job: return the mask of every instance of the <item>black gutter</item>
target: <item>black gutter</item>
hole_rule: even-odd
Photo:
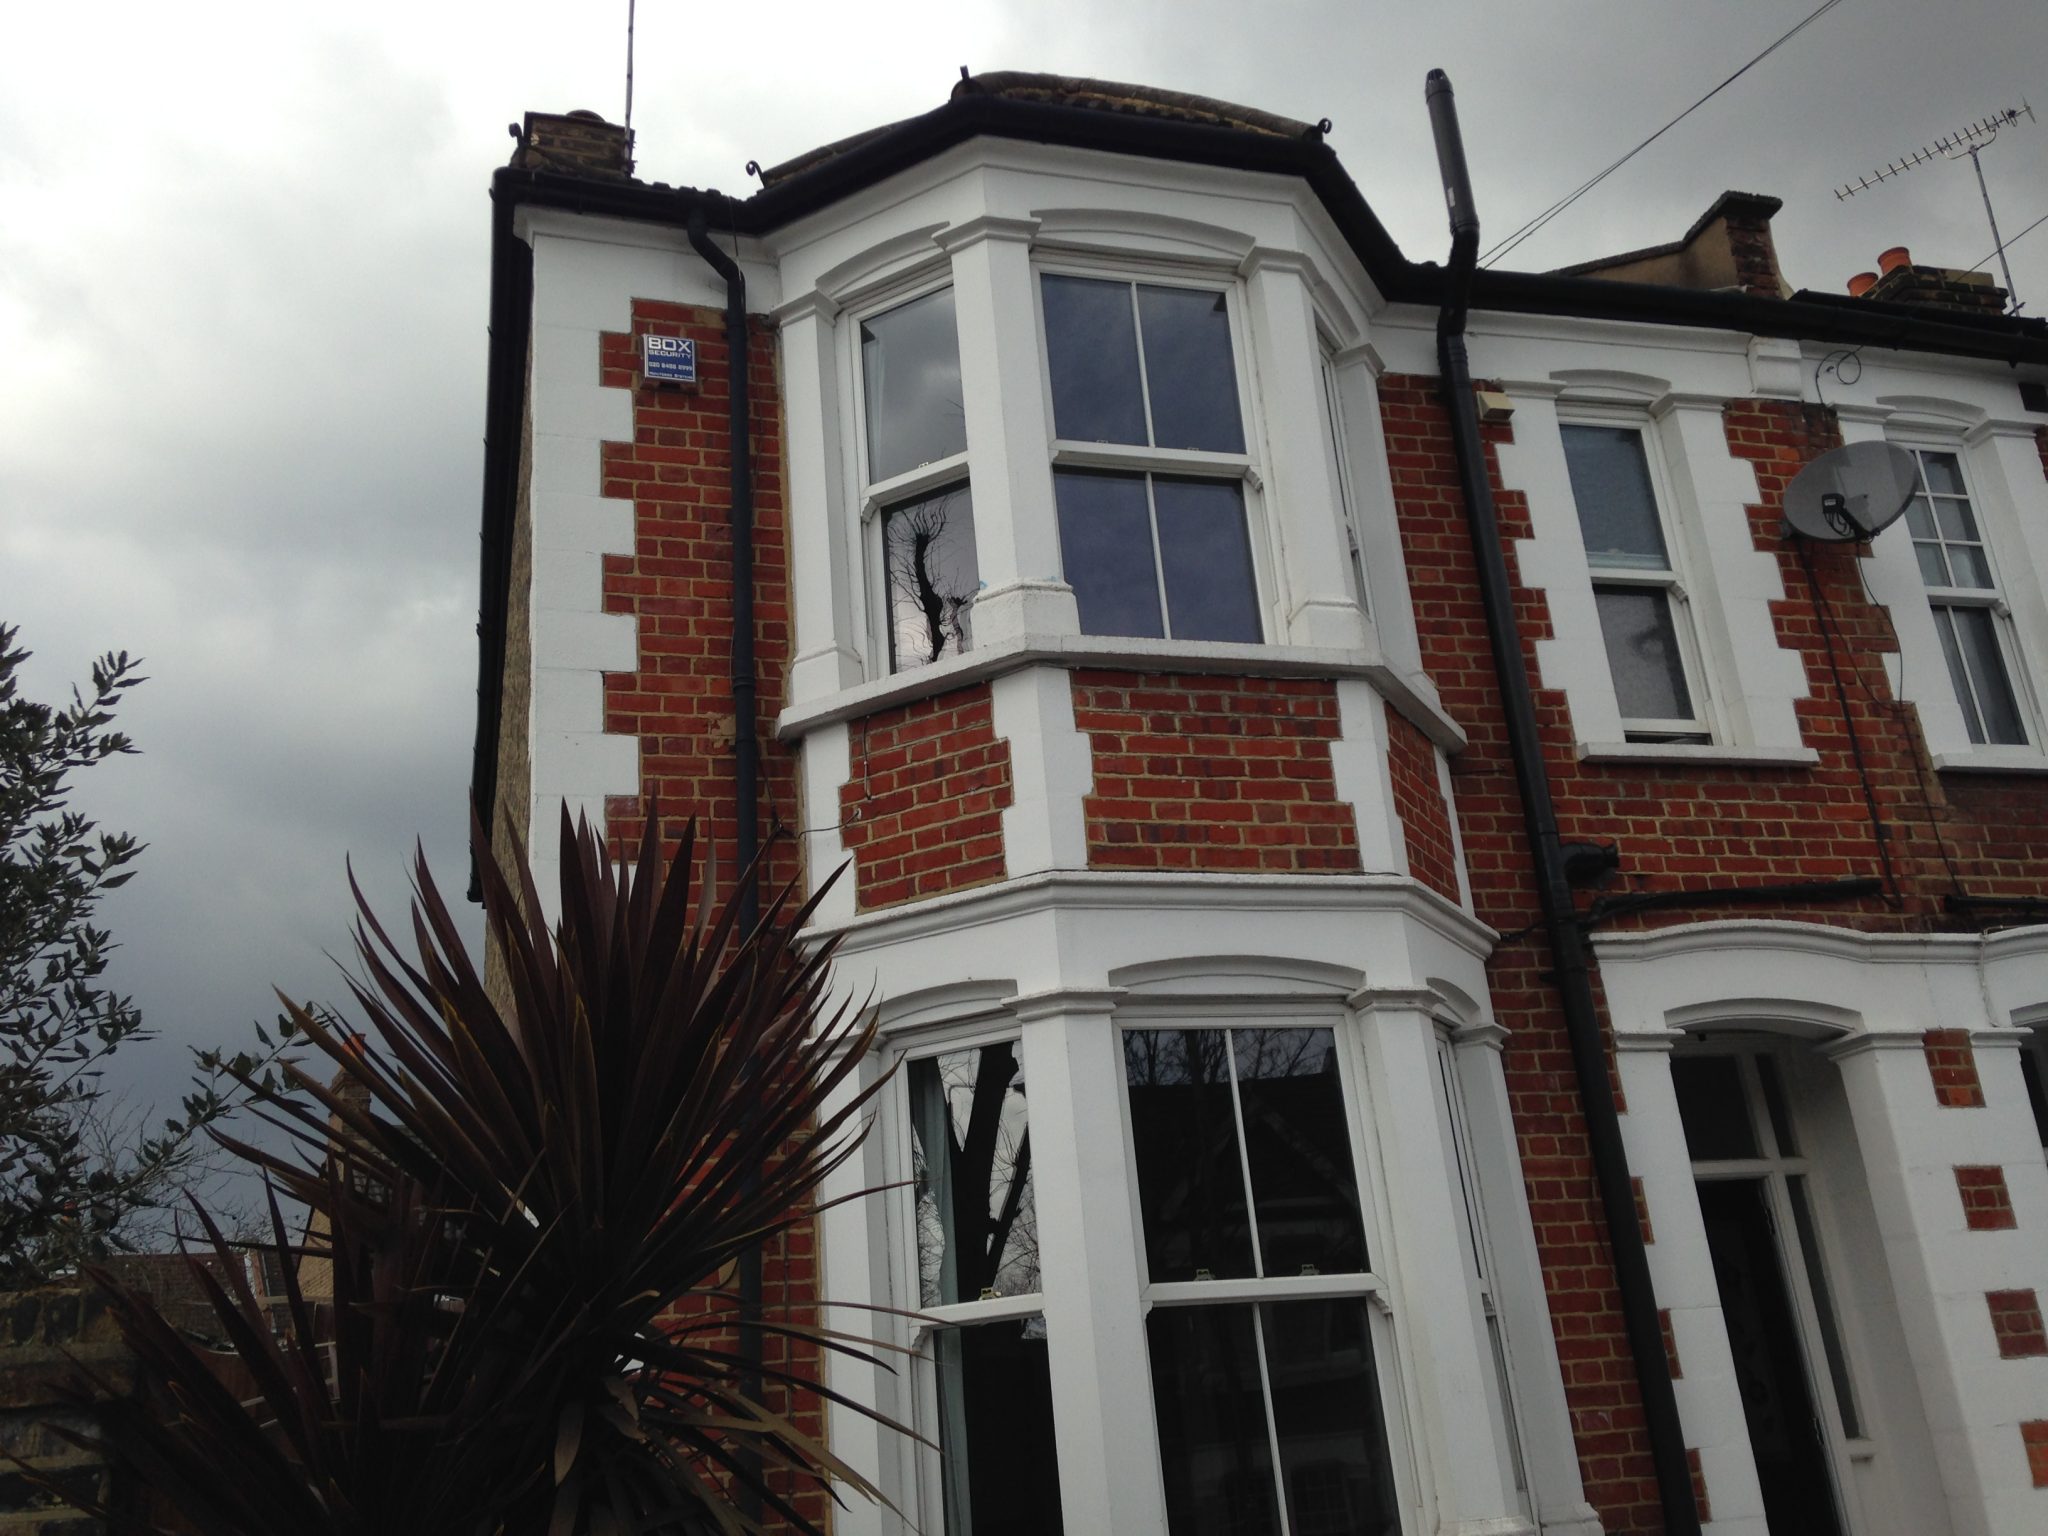
[[[1515,775],[1522,801],[1545,928],[1608,1232],[1624,1322],[1635,1366],[1667,1536],[1699,1536],[1700,1524],[1685,1447],[1581,933],[1565,862],[1482,444],[1463,329],[1480,234],[1450,82],[1442,70],[1432,70],[1425,88],[1452,227],[1452,247],[1437,330],[1439,364]]]
[[[1713,887],[1619,894],[1597,898],[1579,915],[1581,931],[1625,915],[1654,910],[1677,908],[1695,909],[1728,906],[1820,904],[1853,901],[1886,894],[1886,882],[1876,876],[1731,887]]]
[[[735,846],[740,933],[751,936],[759,922],[758,829],[759,744],[754,606],[753,493],[751,474],[750,357],[745,278],[737,263],[708,236],[705,210],[700,207],[689,214],[686,233],[692,247],[726,284],[725,336],[728,360],[728,413],[730,574],[733,606],[730,678],[734,710]],[[746,1247],[737,1259],[740,1314],[741,1393],[752,1403],[763,1401],[764,1336],[759,1326],[745,1326],[745,1320],[759,1319],[763,1300],[763,1255],[759,1244]],[[741,1490],[748,1515],[757,1521],[762,1513],[759,1491],[749,1482]],[[763,1471],[758,1452],[744,1452],[756,1480]],[[758,1188],[760,1170],[752,1167],[744,1180],[747,1194]]]
[[[497,750],[501,723],[511,559],[524,420],[532,293],[532,249],[513,229],[518,197],[509,189],[493,185],[492,250],[480,574],[478,703],[471,792],[472,815],[488,836],[496,832]],[[483,892],[473,848],[468,899],[480,903]]]

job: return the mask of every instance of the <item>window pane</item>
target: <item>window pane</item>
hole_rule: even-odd
[[[978,1300],[988,1290],[1011,1297],[1039,1290],[1036,1218],[1024,1084],[1014,1041],[913,1061],[908,1072],[916,1188],[921,1303],[928,1306]]]
[[[1959,707],[1964,717],[1967,734],[1972,742],[1982,744],[1986,741],[1982,716],[1977,708],[1966,665],[1955,631],[1955,620],[1959,610],[1937,604],[1933,610],[1934,621]]]
[[[1789,1157],[1799,1155],[1799,1149],[1778,1063],[1767,1054],[1755,1058],[1761,1088],[1776,1144],[1777,1155]]]
[[[2048,1032],[2037,1026],[2029,1037],[2021,1056],[2022,1073],[2043,1149],[2048,1149]]]
[[[1859,1439],[1862,1432],[1832,1298],[1822,1262],[1803,1175],[1791,1175],[1786,1181],[1806,1275],[1844,1435]]]
[[[1915,539],[1930,540],[1938,537],[1929,500],[1923,495],[1916,495],[1908,502],[1905,517],[1910,532]]]
[[[1227,1032],[1220,1030],[1130,1030],[1123,1041],[1148,1269],[1152,1281],[1183,1281],[1199,1277],[1238,1278],[1254,1275],[1252,1244],[1229,1073]]]
[[[1293,1536],[1397,1536],[1399,1525],[1384,1421],[1375,1375],[1366,1298],[1354,1297],[1272,1303],[1259,1308],[1288,1516]]]
[[[1047,274],[1041,279],[1056,436],[1069,440],[1145,444],[1147,439],[1130,284]]]
[[[1759,1154],[1736,1058],[1721,1056],[1680,1056],[1672,1058],[1671,1071],[1689,1156],[1694,1161],[1752,1158]]]
[[[1330,1029],[1234,1029],[1230,1032],[1265,1276],[1363,1271],[1368,1268],[1356,1178],[1331,1030]]]
[[[1595,587],[1595,597],[1620,712],[1626,720],[1691,720],[1695,713],[1686,682],[1668,594],[1658,589]]]
[[[1926,586],[1943,587],[1952,585],[1942,547],[1936,542],[1916,542],[1914,547],[1922,576]]]
[[[1974,684],[1978,709],[1981,713],[1984,735],[1978,739],[1994,744],[2024,745],[2027,740],[2005,665],[1993,613],[1985,608],[1957,607],[1950,610],[1962,656]]]
[[[1163,637],[1163,631],[1145,478],[1076,471],[1059,471],[1054,474],[1064,575],[1075,591],[1082,632],[1092,634]]]
[[[1168,1524],[1170,1536],[1277,1536],[1279,1526],[1266,1407],[1258,1366],[1252,1306],[1155,1307],[1146,1320]]]
[[[862,322],[861,337],[870,481],[881,481],[919,466],[966,451],[964,415],[953,292],[946,289],[919,298]]]
[[[1979,546],[1971,544],[1950,544],[1947,548],[1955,585],[1986,590],[1992,589],[1994,585],[1985,551]]]
[[[1241,487],[1233,482],[1153,478],[1153,493],[1158,515],[1159,554],[1163,566],[1171,631],[1177,639],[1258,642],[1262,637],[1256,585]]]
[[[1044,1319],[1032,1318],[938,1331],[936,1338],[946,1530],[949,1536],[1056,1536],[1063,1530]]]
[[[908,670],[963,652],[971,647],[971,607],[980,587],[971,494],[964,483],[923,500],[888,509],[883,515],[884,553],[889,588],[891,669]]]
[[[1225,294],[1206,290],[1140,285],[1137,292],[1155,447],[1242,453],[1244,441]]]
[[[1979,537],[1973,514],[1967,501],[1959,499],[1941,499],[1934,503],[1938,526],[1944,540],[1976,543]]]
[[[1590,565],[1665,570],[1669,563],[1640,433],[1632,429],[1573,425],[1562,429],[1567,466]]]
[[[1957,456],[1950,453],[1922,452],[1920,457],[1928,488],[1935,493],[1963,494],[1965,489]]]

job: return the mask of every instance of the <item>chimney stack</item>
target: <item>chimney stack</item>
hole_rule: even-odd
[[[600,114],[585,109],[562,114],[528,112],[511,163],[512,168],[611,179],[630,178],[633,168],[632,137],[626,128],[607,122]]]
[[[1847,288],[1851,296],[1957,312],[1984,314],[2005,314],[2008,295],[1986,274],[1915,264],[1908,248],[1902,245],[1887,249],[1877,257],[1880,274],[1860,273],[1850,279]]]

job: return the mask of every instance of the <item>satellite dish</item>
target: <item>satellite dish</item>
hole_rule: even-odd
[[[1829,542],[1849,542],[1870,538],[1901,516],[1919,488],[1919,470],[1914,456],[1905,450],[1881,441],[1865,441],[1828,451],[1802,469],[1785,489],[1784,514],[1789,531],[1811,539]]]

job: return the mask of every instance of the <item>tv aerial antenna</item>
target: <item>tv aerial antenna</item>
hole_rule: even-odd
[[[2009,304],[2015,312],[2020,308],[1980,159],[1981,151],[1990,146],[2003,128],[2017,127],[2022,120],[2035,121],[2032,108],[2024,99],[2020,107],[2002,109],[1926,145],[1836,191],[1837,200],[1844,200],[1937,159],[1955,161],[1967,156],[1974,169],[2003,275]]]
[[[635,17],[637,0],[628,0],[627,11],[624,125],[630,145],[632,124],[634,75]]]

